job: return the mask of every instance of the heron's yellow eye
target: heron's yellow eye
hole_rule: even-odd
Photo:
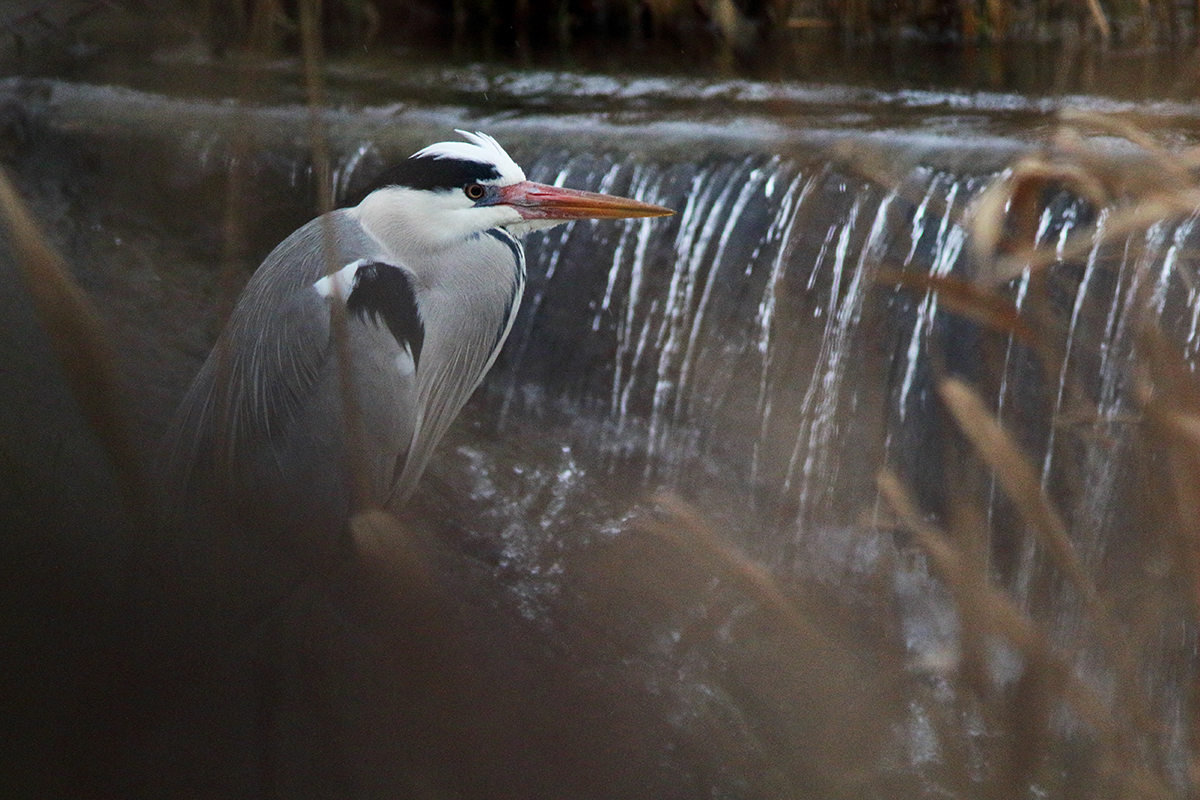
[[[466,195],[469,199],[477,201],[483,198],[486,192],[484,187],[478,184],[468,184],[464,190]]]

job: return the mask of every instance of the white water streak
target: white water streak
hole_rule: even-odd
[[[1109,213],[1108,209],[1102,209],[1098,216],[1093,235],[1093,244],[1087,259],[1084,272],[1077,289],[1058,377],[1058,383],[1043,463],[1042,478],[1043,489],[1048,488],[1054,452],[1056,433],[1060,423],[1060,418],[1067,381],[1068,369],[1071,359],[1079,317],[1094,274],[1103,242],[1105,225]],[[1059,241],[1065,242],[1066,234]]]
[[[676,262],[668,290],[656,344],[659,350],[656,382],[648,434],[647,469],[649,473],[655,455],[664,448],[668,432],[664,419],[671,395],[678,387],[674,374],[674,360],[681,347],[683,332],[689,325],[697,275],[724,206],[727,201],[734,182],[731,176],[719,170],[714,173],[698,173],[694,179],[688,205],[676,241]],[[744,165],[733,171],[739,175]]]
[[[936,292],[927,291],[918,305],[915,320],[906,353],[905,370],[897,405],[899,419],[902,424],[906,419],[908,401],[915,379],[925,337],[931,332],[937,309]],[[933,248],[933,259],[930,274],[936,277],[944,276],[952,270],[966,241],[966,231],[959,225],[952,223],[955,202],[959,192],[959,183],[951,184],[946,196],[946,212],[941,216]],[[927,205],[929,196],[934,191],[935,180],[921,205]],[[915,251],[917,238],[914,239],[910,253]]]
[[[680,416],[705,315],[717,277],[722,267],[725,251],[734,231],[751,196],[758,191],[764,177],[764,170],[776,168],[779,159],[775,157],[766,167],[752,170],[746,181],[742,183],[741,189],[727,217],[716,248],[700,299],[693,317],[687,345],[680,369],[679,385],[676,396],[675,413],[676,421]],[[734,186],[740,176],[740,170],[730,181],[726,190],[722,194],[722,201],[727,197],[728,190]],[[711,215],[713,220],[717,219],[718,209],[714,208]],[[750,158],[742,165],[749,166]]]
[[[797,173],[786,190],[766,235],[767,242],[780,241],[759,306],[757,322],[759,331],[757,346],[761,358],[760,377],[757,406],[760,423],[760,432],[753,449],[751,468],[751,482],[757,482],[761,447],[766,438],[771,415],[771,404],[769,394],[769,381],[773,352],[771,345],[773,324],[779,283],[785,271],[791,237],[804,202],[824,177],[825,172],[814,174],[805,182],[803,173]],[[771,187],[776,179],[774,174],[767,185]]]
[[[807,436],[803,430],[795,441],[783,487],[784,492],[789,491],[794,482],[801,452],[805,455],[800,471],[799,515],[804,516],[814,484],[813,477],[819,475],[824,487],[834,487],[836,464],[830,465],[834,449],[831,445],[838,432],[836,414],[841,398],[841,385],[850,360],[847,348],[861,314],[869,265],[878,260],[884,243],[888,211],[896,196],[894,190],[880,203],[855,265],[847,271],[847,258],[849,247],[867,192],[859,191],[856,195],[838,238],[829,297],[829,308],[819,352],[807,390],[801,404],[801,417],[806,420]],[[849,281],[844,295],[841,286],[845,279]]]
[[[618,327],[618,339],[612,390],[611,412],[618,414],[618,431],[624,431],[629,399],[634,387],[636,373],[649,331],[649,324],[657,305],[653,304],[645,319],[642,333],[635,345],[632,338],[645,275],[646,255],[655,230],[651,219],[632,221],[632,225],[637,231],[633,257],[630,267],[630,282],[626,300],[625,314]],[[653,202],[657,199],[663,177],[646,174],[643,182],[633,194],[634,199]],[[625,362],[631,346],[634,345],[633,359],[629,367],[629,383],[623,386]]]

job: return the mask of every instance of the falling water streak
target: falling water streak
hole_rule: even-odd
[[[924,194],[917,206],[909,223],[909,249],[901,263],[904,268],[910,267],[927,229],[928,207],[943,181],[941,175],[930,171]],[[893,436],[890,430],[886,433],[883,445],[881,463],[890,463]],[[880,510],[883,506],[882,495],[877,492],[872,517],[872,526],[877,529]],[[899,415],[902,422],[904,415],[903,404],[901,404]],[[899,294],[902,290],[898,285],[895,291]],[[914,354],[907,353],[910,362]]]
[[[619,161],[613,161],[600,179],[596,187],[595,191],[604,194],[610,194],[624,164]],[[602,220],[597,219],[589,219],[590,229],[594,232],[592,235],[597,237],[601,235],[600,230],[607,231],[608,227],[607,222],[604,228],[601,228]]]
[[[1000,372],[1000,383],[997,393],[997,406],[996,415],[998,421],[1002,420],[1006,405],[1008,378],[1015,343],[1015,338],[1010,334],[1007,340],[1004,360]],[[999,486],[994,475],[990,478],[985,516],[989,541],[995,532],[994,522]],[[1017,316],[1021,312],[1030,282],[1030,271],[1027,267],[1022,272],[1018,280],[1013,306]]]
[[[653,299],[643,324],[642,331],[639,337],[630,369],[631,376],[635,375],[641,363],[652,326],[653,317],[658,307],[658,299]],[[634,383],[633,377],[621,393],[618,421],[618,434],[623,433],[628,419],[628,406]]]
[[[831,245],[839,232],[838,226],[835,225],[828,227],[821,245],[810,269],[808,278],[805,285],[805,292],[812,292],[819,274],[821,266],[825,263],[827,254]]]
[[[1117,319],[1112,341],[1113,351],[1118,344],[1130,342],[1129,352],[1132,353],[1132,333],[1141,319],[1141,310],[1137,305],[1142,301],[1141,286],[1151,267],[1157,261],[1166,237],[1165,225],[1161,222],[1156,222],[1148,228],[1144,236],[1144,245],[1135,262],[1130,278],[1130,284],[1124,296],[1121,311]],[[1110,420],[1118,414],[1123,406],[1118,372],[1123,378],[1125,370],[1110,369],[1105,372],[1105,385],[1102,397],[1108,401],[1107,413]]]
[[[806,459],[806,468],[812,456],[811,447],[819,422],[814,409],[818,394],[827,377],[830,344],[838,323],[838,315],[833,313],[841,299],[841,284],[844,276],[846,260],[850,239],[863,203],[861,191],[855,198],[840,229],[832,267],[832,278],[829,290],[829,312],[826,317],[819,350],[805,394],[800,404],[801,429],[797,435],[782,488],[783,495],[790,491],[801,452],[806,438],[804,432],[807,428],[809,448]],[[801,503],[802,510],[806,496],[802,490]]]
[[[729,213],[719,239],[699,302],[694,313],[690,333],[681,366],[674,414],[676,421],[680,417],[699,338],[706,312],[717,277],[720,272],[726,248],[749,200],[763,182],[764,169],[778,165],[779,157],[775,157],[765,167],[752,170],[747,180],[742,183],[741,189]],[[735,184],[738,172],[729,182],[729,189]],[[748,167],[752,160],[748,158],[743,165]],[[715,220],[717,215],[715,208],[712,215]],[[721,195],[724,200],[728,189]]]
[[[939,189],[943,179],[938,175],[934,175],[928,185],[925,193],[915,211],[910,226],[910,247],[903,261],[904,268],[910,266],[926,230],[927,218],[927,210],[935,194]],[[915,373],[920,341],[919,336],[920,326],[916,325],[913,331],[906,354],[906,371],[898,406],[898,414],[900,422],[904,422],[906,415],[906,401]]]
[[[937,308],[936,292],[927,291],[918,305],[912,332],[906,354],[905,373],[902,380],[897,406],[899,420],[902,424],[906,419],[908,401],[915,379],[922,351],[922,343],[931,331]],[[952,223],[955,202],[959,193],[959,182],[951,183],[945,199],[946,211],[941,217],[935,237],[932,263],[929,274],[940,277],[948,274],[958,259],[967,234],[959,225]],[[915,252],[915,242],[912,247]]]
[[[1114,504],[1114,489],[1118,474],[1116,454],[1105,436],[1090,435],[1082,438],[1085,448],[1082,460],[1083,483],[1079,504],[1080,510],[1075,528],[1081,532],[1103,530],[1105,520]],[[1100,345],[1101,362],[1099,374],[1103,375],[1108,367],[1111,338],[1115,332],[1121,295],[1120,288],[1129,256],[1128,239],[1117,275],[1116,287]],[[1081,555],[1085,563],[1095,566],[1102,556],[1103,544],[1098,536],[1085,537],[1077,542],[1081,549]],[[1101,420],[1097,419],[1093,426],[1093,434],[1100,430]],[[1103,211],[1097,226],[1102,225],[1108,214]]]
[[[1042,485],[1045,489],[1048,485],[1050,464],[1053,457],[1053,449],[1055,437],[1055,424],[1061,405],[1064,388],[1063,382],[1069,359],[1069,343],[1060,370],[1060,379],[1056,388],[1056,397],[1043,462]],[[1055,248],[1056,259],[1061,260],[1078,214],[1078,205],[1073,203],[1064,210]],[[1039,227],[1039,234],[1048,229],[1049,221],[1047,211],[1043,210],[1042,223]],[[1071,325],[1068,332],[1068,343],[1072,335],[1075,317],[1073,312]],[[1094,239],[1092,259],[1094,260],[1097,245]],[[1080,297],[1077,293],[1075,308],[1079,308]]]
[[[598,332],[603,314],[609,310],[616,283],[621,272],[624,259],[625,248],[637,224],[647,222],[645,219],[628,219],[623,221],[617,245],[614,251],[611,266],[609,270],[605,291],[601,303],[594,316],[592,327],[593,332]],[[634,199],[642,200],[642,194],[647,172],[641,164],[634,165],[630,188],[630,196]]]
[[[726,180],[716,200],[709,206],[699,233],[686,254],[687,267],[685,279],[682,283],[683,293],[682,302],[678,304],[679,316],[675,318],[681,323],[671,334],[679,333],[688,326],[693,313],[693,301],[698,276],[710,246],[712,238],[725,210],[734,187],[739,183],[742,172],[749,167],[753,159],[748,156]],[[711,276],[715,271],[717,264],[715,259],[709,271]],[[712,186],[716,185],[715,177]]]
[[[961,184],[957,182],[952,185],[946,197],[946,212],[940,221],[936,242],[935,254],[930,272],[931,276],[942,277],[949,275],[958,261],[967,239],[967,232],[962,226],[952,221],[956,216],[955,207],[961,188],[968,197],[971,185],[969,181]],[[928,313],[925,319],[925,335],[932,334],[938,307],[938,292],[928,292],[927,296],[929,300]]]
[[[1039,219],[1039,225],[1034,237],[1034,241],[1039,243],[1043,240],[1053,221],[1053,209],[1047,205],[1043,209]]]
[[[1112,499],[1112,490],[1116,476],[1115,459],[1110,446],[1111,420],[1118,411],[1119,396],[1118,391],[1118,370],[1115,362],[1121,342],[1118,337],[1123,328],[1122,321],[1128,299],[1133,296],[1136,274],[1128,277],[1129,287],[1124,293],[1121,288],[1126,282],[1126,274],[1132,270],[1136,273],[1136,259],[1132,258],[1133,236],[1127,236],[1125,240],[1117,272],[1114,290],[1100,343],[1100,360],[1098,372],[1102,379],[1097,404],[1097,417],[1086,440],[1084,504],[1094,518],[1100,517],[1101,511]],[[1092,563],[1101,556],[1098,536],[1084,556]]]
[[[550,257],[544,273],[544,278],[538,291],[535,296],[533,310],[535,316],[544,298],[546,288],[555,275],[558,264],[567,243],[577,224],[577,220],[572,220],[554,229],[558,235],[558,243],[549,249]],[[565,185],[566,178],[573,165],[570,163],[560,171],[553,185],[559,187]]]
[[[1000,370],[1000,384],[998,388],[996,402],[996,416],[998,421],[1002,421],[1005,414],[1010,372],[1017,338],[1010,334],[1007,338],[1004,360]],[[989,482],[986,517],[989,538],[995,533],[994,520],[999,487],[994,473]],[[1024,301],[1030,285],[1031,273],[1027,266],[1020,275],[1014,300],[1014,310],[1019,315],[1023,308]],[[1035,241],[1038,242],[1047,229],[1052,219],[1048,209],[1043,209]]]
[[[1102,377],[1101,388],[1098,403],[1099,418],[1097,424],[1109,417],[1108,408],[1116,406],[1116,384],[1110,379],[1115,374],[1110,362],[1114,355],[1114,346],[1118,326],[1122,318],[1123,299],[1127,296],[1119,290],[1126,280],[1125,273],[1131,262],[1131,248],[1133,240],[1131,236],[1126,238],[1117,277],[1118,291],[1114,292],[1112,304],[1110,306],[1100,347],[1101,356],[1099,373]],[[1096,435],[1103,433],[1098,429],[1092,432]],[[1131,276],[1131,284],[1137,279]]]
[[[705,173],[698,174],[693,182],[693,194],[697,199],[694,205],[689,202],[687,219],[681,221],[676,243],[676,262],[666,297],[666,303],[655,345],[659,352],[655,388],[648,435],[648,457],[645,477],[650,477],[654,467],[654,457],[665,448],[668,431],[663,418],[670,394],[677,386],[672,380],[673,366],[683,328],[687,326],[697,271],[701,262],[701,258],[715,227],[714,218],[720,214],[717,204],[727,200],[732,179],[719,170],[708,174],[705,186]],[[715,192],[720,200],[711,200]]]
[[[772,327],[779,282],[785,272],[791,237],[805,201],[824,176],[824,171],[812,176],[805,182],[803,172],[798,172],[789,185],[782,198],[777,212],[764,238],[768,242],[778,240],[779,244],[759,306],[757,322],[759,330],[757,348],[760,354],[760,377],[757,408],[760,425],[759,435],[754,444],[751,459],[751,483],[757,483],[762,444],[766,440],[771,414],[771,403],[769,397],[769,376],[773,355],[771,344]],[[772,188],[777,173],[773,174],[763,191]],[[797,190],[803,185],[797,198]]]
[[[924,234],[928,208],[935,194],[939,190],[942,180],[941,175],[935,175],[931,180],[921,201],[915,210],[912,222],[910,226],[910,246],[903,263],[905,267],[910,265],[915,255],[921,239]]]
[[[1196,366],[1194,359],[1200,349],[1200,345],[1197,341],[1197,333],[1200,326],[1200,291],[1196,287],[1194,280],[1186,281],[1187,291],[1185,307],[1192,311],[1187,334],[1183,346],[1184,356],[1188,363],[1189,369],[1195,371]],[[1193,228],[1197,218],[1195,214],[1189,219],[1188,232],[1190,233]],[[1181,239],[1178,246],[1183,247]]]
[[[866,289],[870,284],[869,273],[880,261],[887,245],[887,224],[889,212],[899,190],[894,188],[878,205],[870,229],[862,245],[845,294],[836,310],[836,323],[831,336],[823,340],[820,358],[825,364],[820,397],[814,418],[810,425],[806,456],[802,474],[797,523],[801,522],[806,512],[815,476],[819,476],[824,491],[828,496],[835,490],[840,462],[836,449],[831,444],[837,433],[836,414],[843,395],[842,386],[849,361],[848,347],[861,318]],[[860,192],[846,227],[848,232],[858,214]]]
[[[1118,475],[1116,449],[1124,439],[1112,435],[1112,427],[1125,404],[1120,383],[1129,375],[1125,365],[1115,363],[1115,357],[1121,353],[1131,357],[1136,346],[1133,340],[1142,310],[1137,306],[1141,283],[1156,262],[1166,238],[1166,228],[1160,223],[1145,232],[1146,244],[1136,260],[1126,292],[1115,291],[1101,348],[1102,389],[1094,435],[1088,438],[1088,448],[1084,459],[1086,479],[1081,502],[1085,516],[1079,529],[1083,533],[1100,530],[1113,501]],[[1170,246],[1161,258],[1161,267],[1148,304],[1158,317],[1162,315],[1168,286],[1187,238],[1195,226],[1198,217],[1193,215],[1176,226]],[[1083,536],[1077,543],[1086,562],[1095,565],[1103,558],[1105,541],[1100,536]],[[1119,288],[1130,258],[1128,239],[1116,283]]]
[[[1060,228],[1057,242],[1055,247],[1056,257],[1060,259],[1062,258],[1071,233],[1073,232],[1078,218],[1079,208],[1078,203],[1072,203],[1063,211],[1062,223]]]
[[[1196,366],[1194,360],[1200,350],[1200,345],[1197,341],[1197,333],[1200,326],[1200,292],[1194,287],[1189,287],[1187,294],[1186,306],[1191,309],[1191,318],[1184,345],[1184,353],[1189,362],[1189,367],[1194,371]]]
[[[649,328],[649,324],[657,307],[655,301],[646,315],[642,336],[635,349],[634,359],[629,369],[629,383],[622,388],[624,363],[629,350],[644,278],[646,258],[654,229],[649,218],[638,221],[638,232],[634,250],[634,255],[630,268],[630,285],[627,293],[625,314],[618,331],[618,344],[613,384],[612,413],[618,413],[618,432],[624,432],[629,398],[632,392]],[[645,196],[635,195],[636,199],[656,199],[663,179],[659,174],[648,187]]]
[[[659,349],[659,358],[647,446],[646,478],[653,472],[653,457],[656,451],[659,410],[663,401],[663,396],[669,387],[664,385],[664,371],[670,357],[666,344],[667,332],[670,328],[673,314],[677,314],[676,298],[683,275],[682,267],[685,261],[686,243],[693,240],[700,218],[699,208],[703,208],[714,185],[711,180],[702,195],[701,188],[704,184],[706,173],[702,171],[693,176],[686,206],[680,220],[675,249],[676,257],[666,298],[666,305],[655,346]]]
[[[1027,539],[1015,580],[1016,590],[1024,611],[1028,612],[1029,586],[1032,576],[1032,567],[1037,554],[1032,542]],[[1000,372],[1000,383],[998,388],[996,417],[998,422],[1002,422],[1008,393],[1009,379],[1014,353],[1017,343],[1015,337],[1010,333],[1006,344],[1005,357]],[[1017,290],[1014,300],[1014,312],[1020,315],[1031,284],[1032,272],[1027,266],[1022,272],[1017,285]],[[994,533],[993,522],[999,488],[994,472],[990,480],[987,517],[989,529],[989,537]]]
[[[367,154],[374,151],[374,144],[366,141],[353,150],[348,157],[341,159],[332,172],[332,180],[335,198],[343,198],[347,195],[351,183],[360,164]]]
[[[1178,256],[1192,230],[1197,220],[1197,216],[1193,214],[1176,226],[1172,239],[1172,243],[1163,259],[1163,265],[1151,301],[1151,305],[1158,316],[1162,316],[1170,280],[1178,261]]]
[[[1102,209],[1098,216],[1093,234],[1093,244],[1087,259],[1084,272],[1077,289],[1070,319],[1058,377],[1055,400],[1045,450],[1041,482],[1044,489],[1048,488],[1050,479],[1056,440],[1056,434],[1059,426],[1069,366],[1073,351],[1074,340],[1079,318],[1097,265],[1104,238],[1105,225],[1108,215],[1108,209]],[[1065,234],[1060,240],[1059,250],[1060,254],[1066,239]]]
[[[614,161],[609,167],[600,181],[596,190],[600,193],[610,193],[623,166],[623,162]],[[599,218],[591,221],[597,226],[600,222]]]

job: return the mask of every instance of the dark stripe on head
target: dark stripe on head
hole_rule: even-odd
[[[407,345],[412,355],[415,369],[419,364],[425,333],[411,279],[403,269],[386,263],[374,262],[359,267],[355,274],[354,285],[347,300],[347,310],[361,319],[384,323],[398,343],[403,347]]]
[[[412,157],[391,167],[363,188],[348,197],[339,207],[354,207],[373,191],[391,186],[399,186],[418,190],[449,191],[460,190],[469,184],[481,181],[495,180],[501,176],[494,164],[462,159],[425,157]]]

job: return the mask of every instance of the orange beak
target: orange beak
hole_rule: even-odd
[[[499,202],[513,207],[526,219],[550,219],[557,220],[637,218],[665,216],[675,214],[671,209],[626,198],[579,190],[556,187],[528,181],[501,188]]]

